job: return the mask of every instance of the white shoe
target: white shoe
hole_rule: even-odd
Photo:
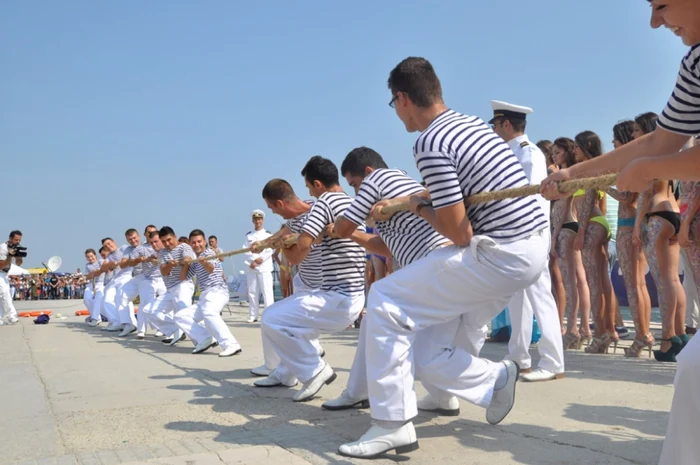
[[[138,332],[136,336],[137,339],[144,339],[145,337],[145,332]]]
[[[19,321],[19,319],[17,317],[13,316],[8,318],[8,323],[11,325],[17,324]]]
[[[101,329],[108,332],[114,332],[121,331],[122,329],[122,325],[118,323],[116,324],[109,323],[107,327]]]
[[[100,320],[91,319],[88,324],[90,327],[94,327],[98,326],[101,322]]]
[[[372,426],[358,441],[341,445],[338,450],[339,454],[343,456],[369,459],[385,453],[394,449],[397,454],[401,454],[417,450],[419,447],[413,422],[409,422],[404,425],[395,429],[386,429],[376,425]]]
[[[219,353],[219,357],[228,357],[236,355],[242,353],[242,349],[240,345],[236,344],[234,344],[224,349]]]
[[[154,335],[154,337],[159,338],[159,337],[163,337],[165,335],[160,331],[158,329]]]
[[[528,382],[538,382],[559,379],[564,377],[564,373],[555,373],[539,368],[538,368],[533,371],[529,373],[521,375],[522,380]]]
[[[513,407],[515,398],[515,387],[518,379],[519,367],[514,361],[507,360],[502,362],[505,366],[508,378],[506,384],[502,389],[494,390],[491,402],[486,411],[486,418],[488,422],[493,425],[497,425],[506,417]]]
[[[0,326],[5,326],[6,324],[1,318],[0,321]]]
[[[428,393],[427,395],[418,400],[417,405],[418,410],[437,413],[443,416],[458,416],[460,413],[460,408],[459,401],[456,396],[451,396],[446,400],[437,398]]]
[[[269,376],[274,370],[275,369],[270,369],[265,366],[264,364],[260,366],[252,369],[250,371],[253,375],[258,376]]]
[[[275,387],[279,386],[292,387],[297,386],[298,382],[295,378],[293,383],[287,384],[283,383],[277,376],[274,370],[270,375],[265,378],[259,380],[254,383],[255,386],[267,388],[268,387]]]
[[[257,322],[257,318],[251,317],[249,317],[247,321],[249,323],[253,323]]]
[[[125,324],[124,327],[118,336],[119,337],[125,337],[136,331],[137,331],[137,329],[134,325],[130,324]]]
[[[322,408],[333,411],[338,410],[343,410],[353,408],[369,408],[369,399],[357,399],[350,397],[350,396],[345,388],[338,398],[328,401],[322,404]]]
[[[175,346],[177,343],[186,339],[186,334],[180,329],[178,329],[174,335],[172,337],[172,341],[167,344],[170,346]]]
[[[205,339],[196,345],[192,353],[194,354],[198,354],[202,353],[215,346],[219,344],[214,340],[214,338],[210,336]]]
[[[335,380],[337,376],[331,367],[326,363],[321,371],[311,379],[303,384],[302,388],[292,397],[295,402],[304,402],[310,400],[323,386],[331,383]]]

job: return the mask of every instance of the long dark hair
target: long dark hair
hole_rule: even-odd
[[[576,164],[575,153],[575,145],[574,141],[569,138],[564,137],[560,137],[555,140],[553,144],[562,150],[565,154],[565,161],[568,168]]]
[[[547,165],[553,164],[552,156],[552,152],[551,152],[553,144],[550,140],[541,140],[536,143],[538,148],[542,151],[545,156]]]
[[[575,136],[575,142],[589,159],[597,157],[603,154],[602,142],[598,135],[591,131],[584,131]]]
[[[619,141],[623,145],[628,143],[634,139],[633,135],[634,127],[634,121],[630,120],[624,120],[614,125],[613,130],[613,135],[615,140]]]
[[[635,117],[635,121],[640,128],[644,134],[648,134],[652,132],[656,129],[658,117],[656,113],[652,112],[648,112],[639,115]]]

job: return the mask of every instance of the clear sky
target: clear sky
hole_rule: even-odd
[[[280,224],[261,200],[262,185],[274,176],[288,179],[303,198],[309,197],[299,172],[310,156],[320,154],[339,163],[352,148],[363,145],[376,149],[390,164],[417,176],[411,153],[416,134],[408,134],[388,104],[391,96],[386,86],[389,71],[406,56],[423,56],[432,62],[441,80],[446,104],[458,111],[489,118],[491,98],[534,107],[527,126],[531,139],[572,137],[581,130],[595,130],[610,149],[613,123],[649,110],[660,112],[671,91],[685,46],[668,31],[649,28],[650,8],[645,0],[425,1],[396,0],[343,2],[270,0],[265,2],[168,0],[103,2],[71,1],[4,2],[0,16],[0,154],[5,202],[0,221],[1,235],[19,227],[31,254],[24,266],[37,266],[54,254],[63,257],[63,272],[84,266],[83,249],[98,246],[100,238],[111,235],[123,244],[123,232],[131,226],[143,231],[145,224],[170,225],[182,236],[195,227],[217,236],[225,251],[241,247],[255,207],[267,211],[266,228],[276,232]]]

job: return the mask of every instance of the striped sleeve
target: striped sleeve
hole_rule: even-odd
[[[700,45],[695,45],[682,61],[674,90],[665,108],[659,117],[657,125],[668,131],[689,136],[700,135]]]
[[[332,215],[329,205],[324,201],[318,200],[314,205],[309,212],[301,231],[310,234],[314,239],[322,233],[324,229],[331,221]]]
[[[382,197],[379,189],[374,183],[367,179],[365,179],[362,183],[358,192],[351,205],[344,211],[342,215],[349,220],[357,225],[363,225],[365,220],[369,215],[372,208]]]
[[[423,179],[430,194],[433,208],[437,209],[450,206],[455,205],[463,201],[463,195],[455,163],[449,155],[441,152],[416,152],[415,156],[417,167]]]

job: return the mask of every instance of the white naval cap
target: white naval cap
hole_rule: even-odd
[[[264,218],[265,216],[264,212],[258,209],[252,211],[252,216],[253,218],[258,217]]]
[[[526,119],[527,114],[533,113],[533,109],[528,107],[516,105],[501,101],[493,100],[490,103],[494,113],[493,118],[488,122],[491,124],[498,118],[506,117],[516,119]]]

